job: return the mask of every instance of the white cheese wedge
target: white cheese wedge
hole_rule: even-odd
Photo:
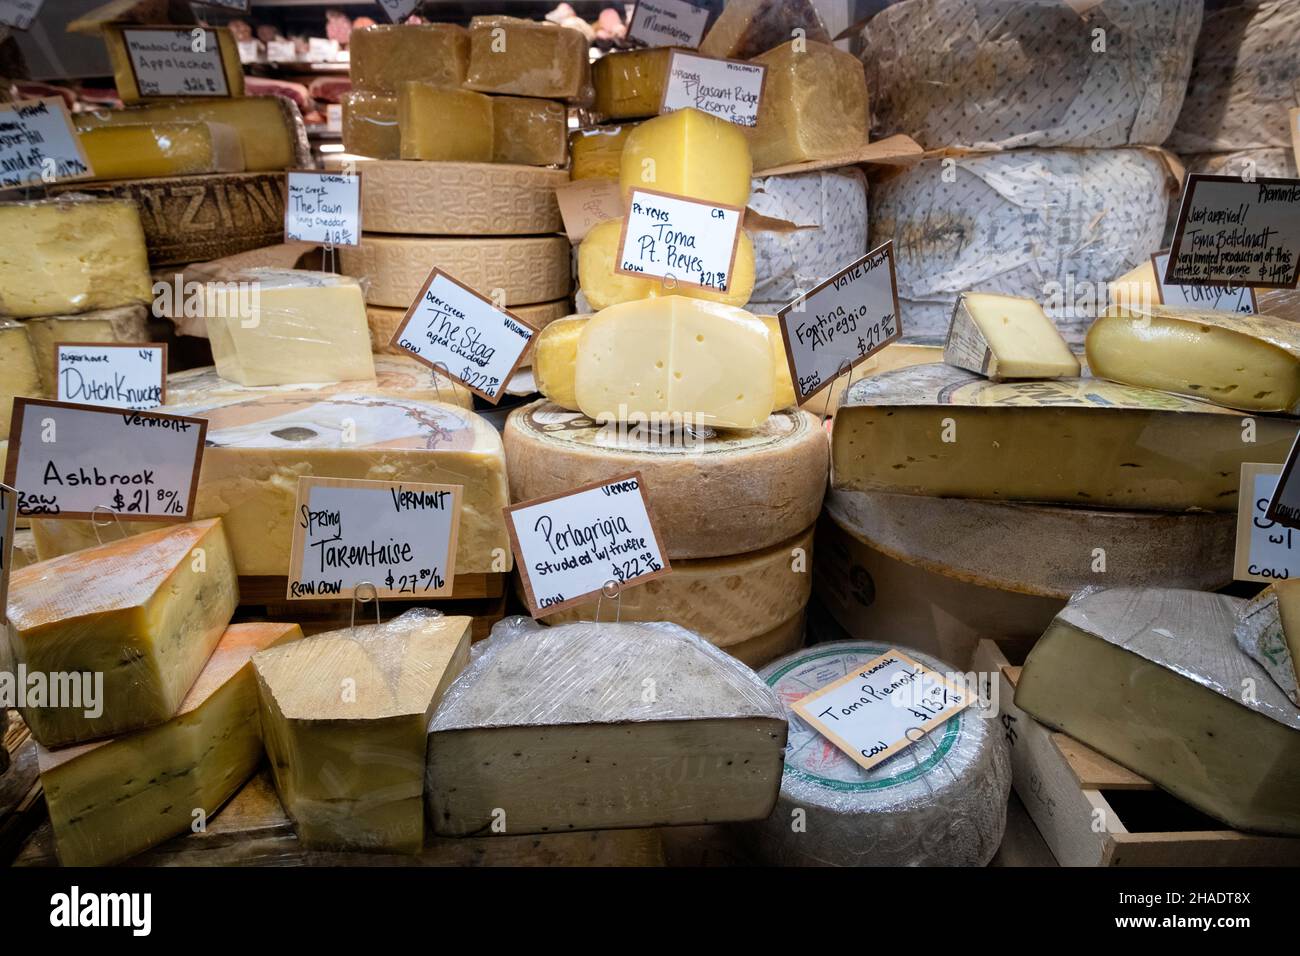
[[[1246,605],[1234,630],[1234,636],[1239,647],[1260,665],[1295,704],[1300,705],[1300,581],[1275,581]]]
[[[962,293],[957,301],[944,350],[944,359],[948,364],[984,375],[991,380],[1076,377],[1080,374],[1080,364],[1051,320],[1035,300],[1011,296],[981,293]]]

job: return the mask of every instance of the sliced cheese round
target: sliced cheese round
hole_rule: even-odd
[[[512,412],[504,432],[512,497],[516,502],[552,495],[631,472],[640,472],[658,533],[670,559],[715,557],[765,549],[796,535],[813,523],[820,510],[828,471],[827,435],[814,416],[793,410],[776,412],[754,431],[654,431],[644,427],[615,423],[598,425],[584,415],[541,400]]]
[[[975,703],[938,726],[920,740],[866,771],[795,713],[793,705],[808,694],[843,677],[898,645],[852,641],[821,644],[797,652],[763,667],[759,676],[773,689],[787,714],[789,733],[780,795],[775,809],[766,820],[745,826],[744,832],[758,860],[773,865],[872,866],[986,866],[999,848],[1004,831],[1011,779],[1010,756],[1000,726]],[[952,675],[957,669],[923,652],[898,648],[939,674]]]
[[[368,305],[366,309],[372,348],[377,355],[377,362],[379,353],[406,354],[405,350],[390,345],[393,336],[404,320],[407,309]],[[570,314],[572,307],[570,300],[566,298],[548,302],[509,306],[509,312],[536,328],[543,328],[553,321]],[[524,365],[528,362],[527,354]]]

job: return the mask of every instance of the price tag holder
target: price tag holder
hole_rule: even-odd
[[[44,0],[0,0],[0,24],[20,30],[27,30],[35,20],[44,4]]]
[[[618,182],[601,179],[582,179],[556,187],[555,194],[567,236],[573,244],[579,243],[593,227],[606,220],[622,218],[624,214],[622,192]]]
[[[93,172],[62,98],[50,97],[16,102],[0,106],[0,188],[14,188],[37,184],[92,178]]]
[[[539,330],[435,267],[390,341],[390,346],[403,349],[436,371],[446,373],[492,404],[498,403],[507,383],[517,370],[533,338]]]
[[[361,230],[361,174],[291,170],[286,173],[288,191],[285,215],[285,241],[304,241],[334,247],[359,245]]]
[[[377,0],[378,4],[384,11],[391,23],[398,24],[406,20],[420,4],[421,0]]]
[[[683,0],[638,0],[633,10],[627,32],[628,38],[652,47],[672,47],[697,48],[701,42],[710,13],[707,8],[698,7]]]
[[[79,403],[123,409],[146,410],[166,404],[167,347],[165,343],[56,343],[54,347],[58,402]]]
[[[752,127],[757,125],[758,112],[766,77],[766,66],[737,60],[716,59],[683,52],[673,52],[670,57],[668,73],[660,106],[660,114],[687,108],[694,108],[741,126]]]
[[[414,600],[451,597],[463,491],[460,485],[301,477],[298,481],[287,593],[287,600],[350,598],[361,583],[373,584],[379,597]]]
[[[633,189],[618,246],[618,262],[615,272],[626,276],[660,278],[669,289],[681,285],[726,291],[730,285],[744,212],[744,208],[709,203],[649,190]]]
[[[582,604],[596,595],[611,581],[624,588],[670,574],[671,568],[654,525],[640,473],[630,473],[570,491],[517,504],[505,509],[512,548],[518,563],[530,613],[535,617]]]
[[[1271,520],[1266,513],[1275,492],[1283,465],[1245,462],[1241,467],[1236,534],[1236,545],[1234,565],[1234,580],[1270,583],[1277,580],[1300,578],[1300,532]]]
[[[131,70],[141,97],[194,96],[227,97],[231,96],[224,67],[222,51],[216,30],[198,27],[141,26],[123,28],[122,33]],[[195,32],[202,30],[202,50],[196,50]]]
[[[1169,252],[1157,252],[1151,256],[1156,278],[1157,293],[1161,304],[1174,306],[1235,312],[1241,314],[1257,314],[1258,306],[1254,289],[1246,286],[1178,285],[1166,285],[1163,280],[1168,268]]]
[[[130,411],[15,397],[4,483],[19,490],[18,513],[22,516],[93,519],[96,509],[108,508],[124,521],[189,520],[192,514],[207,427],[206,419],[145,411]]]
[[[899,307],[892,241],[888,241],[777,312],[798,403],[803,403],[901,335]]]
[[[1189,174],[1184,192],[1164,280],[1165,285],[1244,285],[1259,288],[1295,288],[1300,280],[1300,179],[1259,178],[1249,182],[1233,176]]]
[[[920,739],[971,704],[975,698],[967,690],[894,648],[851,673],[795,702],[793,708],[799,716],[867,771]]]
[[[12,568],[12,559],[17,511],[17,496],[12,489],[0,486],[0,626],[7,625],[7,599],[10,575]]]

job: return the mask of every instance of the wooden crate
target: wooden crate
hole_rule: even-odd
[[[1049,730],[1014,705],[1014,693],[1021,667],[1011,664],[1002,647],[990,640],[982,640],[977,647],[974,671],[998,682],[999,719],[1011,748],[1013,786],[1058,862],[1066,866],[1224,866],[1300,864],[1300,838],[1248,834],[1235,831],[1187,806],[1146,780],[1064,734]]]

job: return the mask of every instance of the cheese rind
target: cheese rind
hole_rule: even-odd
[[[590,80],[587,38],[580,32],[551,24],[504,16],[474,16],[470,23],[470,52],[465,88],[482,92],[559,99],[580,97]]]
[[[700,43],[700,55],[717,58],[750,59],[790,40],[799,29],[806,40],[830,44],[831,38],[812,0],[730,0]]]
[[[737,125],[692,108],[685,108],[639,123],[625,141],[620,162],[620,185],[626,198],[635,189],[646,189],[713,203],[744,207],[749,197],[753,164],[745,135]]]
[[[492,102],[488,96],[466,90],[444,88],[430,83],[406,82],[399,91],[398,118],[400,134],[400,157],[405,160],[491,162],[493,157],[494,127]]]
[[[397,95],[372,92],[358,89],[344,93],[340,100],[342,109],[342,139],[346,152],[381,160],[399,160],[401,155],[401,141]],[[363,218],[367,227],[371,224]]]
[[[1080,373],[1080,364],[1040,305],[1032,299],[980,293],[963,293],[958,299],[944,348],[944,360],[951,365],[981,374],[995,382],[1012,379],[1077,377]]]
[[[132,29],[130,25],[118,25],[106,24],[101,29],[100,34],[106,44],[113,69],[116,89],[119,98],[127,104],[160,97],[143,95],[139,90],[123,30]],[[219,28],[209,31],[215,33],[219,48],[219,53],[227,86],[227,96],[234,98],[243,97],[245,93],[244,76],[238,48],[234,36],[229,29]],[[176,27],[179,32],[189,32],[189,27]]]
[[[463,27],[448,23],[426,23],[422,24],[381,24],[353,31],[349,39],[350,79],[357,90],[396,96],[405,82],[418,81],[454,88],[464,84],[469,62],[469,33]]]
[[[793,652],[803,646],[805,637],[805,614],[802,610],[789,620],[778,625],[770,631],[737,644],[730,645],[724,648],[727,653],[753,669],[761,668],[777,658]]]
[[[620,176],[623,147],[635,124],[618,125],[576,129],[569,134],[570,168],[570,179],[574,181],[585,179],[604,179],[617,181]]]
[[[6,440],[9,436],[13,399],[17,397],[41,397],[45,394],[31,339],[26,326],[12,320],[0,319],[0,440]]]
[[[243,147],[236,129],[224,124],[199,122],[107,126],[83,131],[78,136],[97,179],[123,179],[161,177],[244,171]]]
[[[1300,594],[1294,581],[1279,581],[1264,589],[1242,609],[1234,630],[1234,637],[1240,649],[1259,664],[1292,702],[1300,706]]]
[[[562,103],[525,97],[497,96],[491,99],[493,118],[493,145],[491,158],[493,162],[537,166],[563,166],[568,160],[567,135],[567,110]]]
[[[23,324],[30,339],[44,394],[53,398],[56,394],[55,346],[62,342],[99,343],[137,343],[150,341],[146,309],[139,305],[129,305],[71,315],[54,315],[26,320]]]
[[[605,119],[632,119],[655,116],[659,114],[667,79],[669,62],[674,51],[668,47],[650,48],[611,52],[595,62],[592,69],[595,92],[595,109]]]

